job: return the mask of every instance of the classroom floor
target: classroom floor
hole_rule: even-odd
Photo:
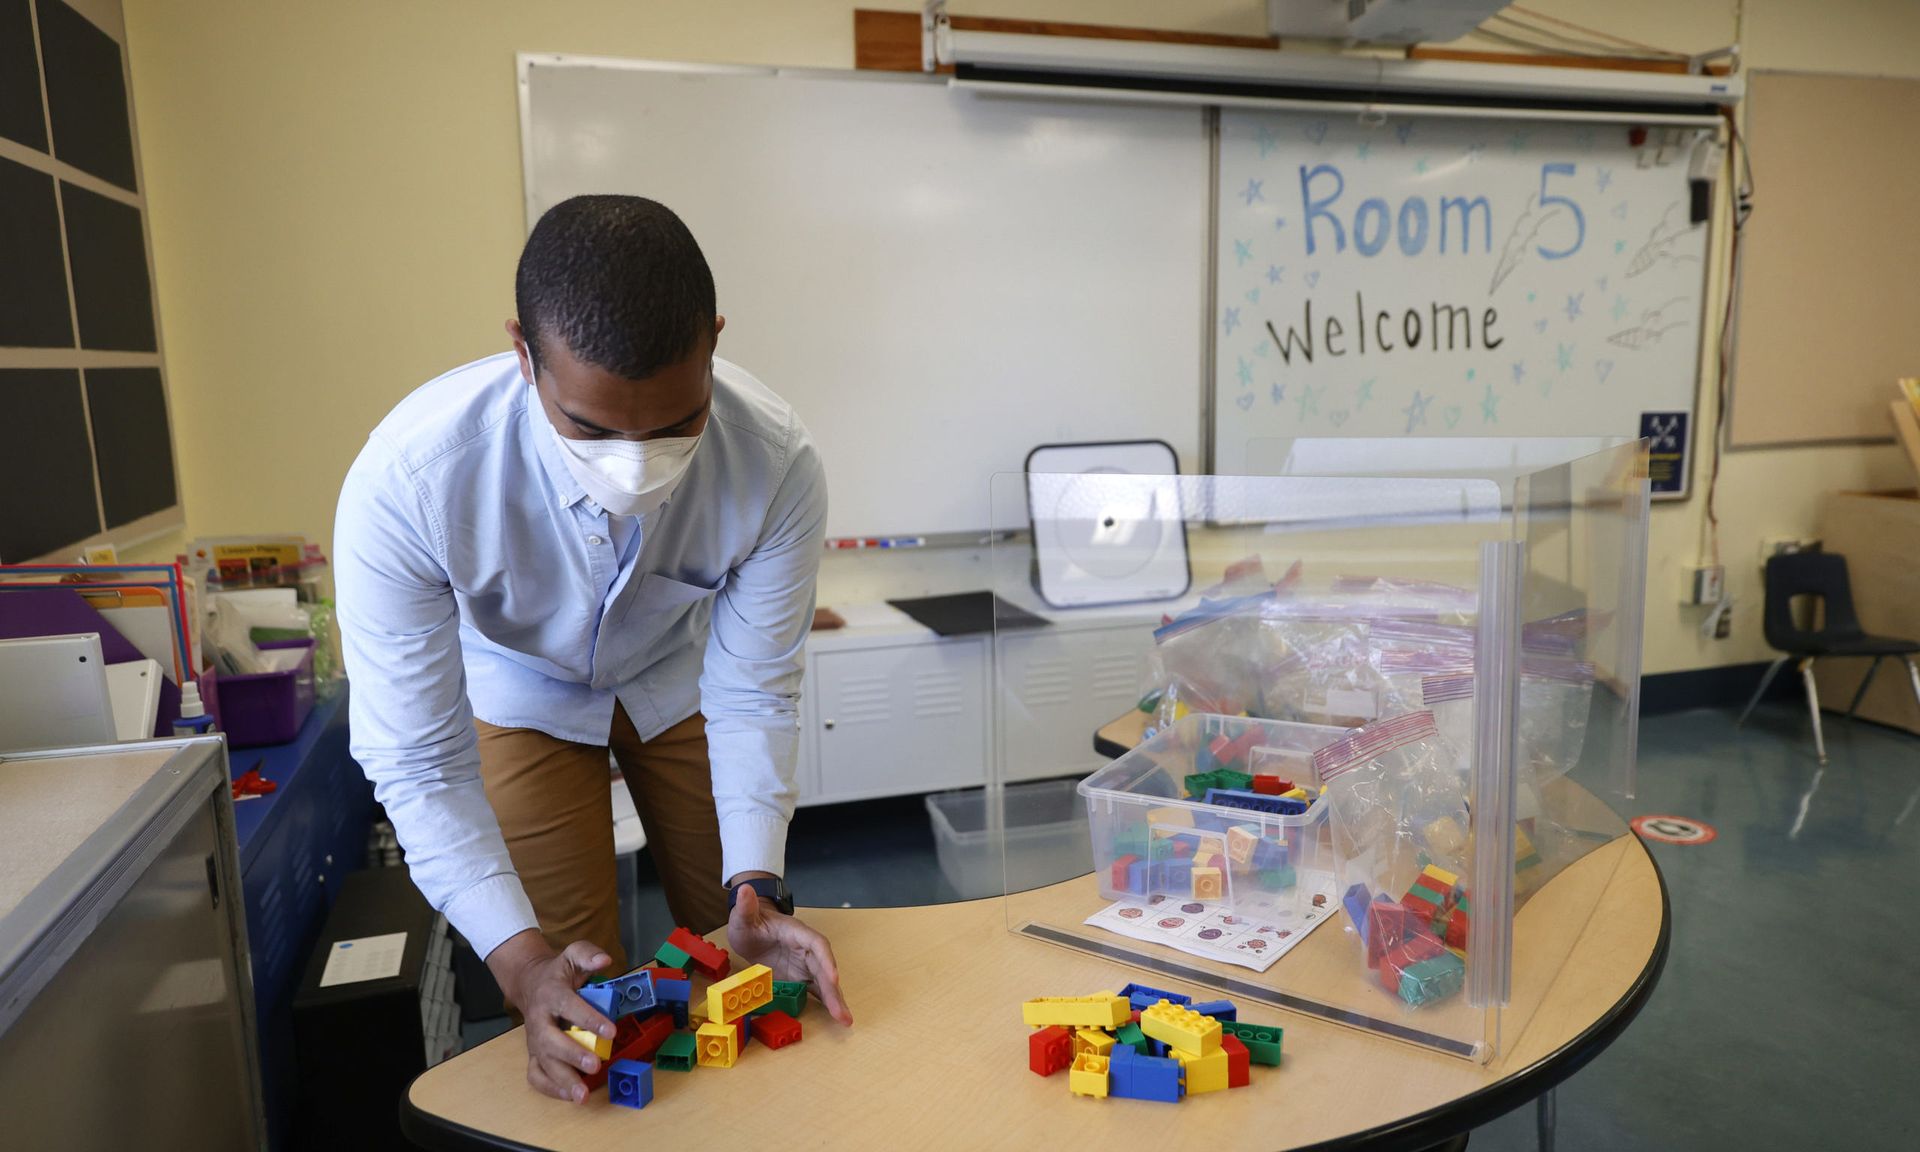
[[[1819,771],[1803,705],[1769,704],[1741,732],[1731,711],[1702,710],[1645,718],[1641,730],[1641,789],[1635,810],[1692,817],[1715,827],[1718,839],[1699,847],[1652,845],[1672,901],[1672,946],[1664,974],[1645,1010],[1618,1041],[1558,1089],[1558,1150],[1631,1150],[1914,1147],[1920,1140],[1920,1094],[1913,1090],[1915,1038],[1920,1036],[1920,934],[1909,906],[1920,866],[1920,739],[1876,725],[1825,718],[1830,765]],[[789,840],[789,881],[804,903],[861,906],[921,904],[955,897],[940,871],[922,799],[908,798],[801,810]],[[1535,1149],[1535,1109],[1527,1106],[1472,1133],[1474,1151]],[[642,938],[663,939],[672,926],[644,851],[640,890]],[[494,1031],[482,1026],[469,1029],[470,1040]]]

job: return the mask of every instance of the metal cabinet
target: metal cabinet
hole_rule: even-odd
[[[919,639],[909,637],[811,654],[809,665],[817,791],[807,798],[813,801],[840,801],[984,784],[989,720],[987,704],[988,636],[941,639],[929,636]]]

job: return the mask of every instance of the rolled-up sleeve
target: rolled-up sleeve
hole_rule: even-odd
[[[744,871],[784,872],[787,826],[794,807],[800,696],[806,639],[811,627],[827,511],[825,472],[806,430],[796,422],[789,428],[792,448],[753,552],[731,570],[714,606],[701,683],[701,709],[706,717],[713,785],[723,850],[723,880]]]
[[[350,699],[351,751],[371,782],[404,848],[413,880],[432,905],[444,913],[483,958],[508,937],[537,924],[480,781],[477,739],[462,666],[458,609],[443,564],[444,538],[421,491],[395,452],[375,434],[345,480],[336,515],[334,560],[339,622],[346,667],[353,684]]]

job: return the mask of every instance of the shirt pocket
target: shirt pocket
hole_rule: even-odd
[[[630,677],[676,650],[702,639],[711,616],[710,603],[724,585],[725,577],[711,586],[680,581],[655,573],[647,573],[608,637],[603,629],[603,648],[610,640],[613,647],[611,667]]]

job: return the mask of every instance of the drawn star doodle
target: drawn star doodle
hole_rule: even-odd
[[[1253,256],[1251,240],[1239,240],[1234,240],[1236,264],[1242,266]]]
[[[1284,401],[1286,388],[1285,383],[1277,382],[1271,386],[1271,400],[1273,404],[1277,405]]]
[[[1405,431],[1410,434],[1416,426],[1424,426],[1427,421],[1427,410],[1434,396],[1423,396],[1416,388],[1408,405],[1400,411],[1408,417]]]
[[[1685,314],[1685,306],[1690,302],[1688,297],[1681,296],[1670,299],[1656,307],[1642,310],[1637,324],[1615,332],[1607,337],[1609,343],[1635,351],[1658,344],[1666,332],[1686,327],[1689,322]]]
[[[1237,358],[1237,376],[1242,387],[1252,387],[1252,364],[1244,358]]]
[[[1484,423],[1498,423],[1498,418],[1497,408],[1500,398],[1489,382],[1482,399],[1481,408],[1482,419]]]
[[[1559,370],[1563,373],[1570,370],[1576,346],[1572,344],[1560,343],[1557,346],[1557,361]]]
[[[1371,143],[1367,141],[1362,141],[1356,145],[1356,156],[1359,161],[1366,161],[1369,157],[1371,147]]]
[[[1249,207],[1257,201],[1264,201],[1264,195],[1262,189],[1263,181],[1249,178],[1246,188],[1241,195]]]
[[[1405,147],[1415,130],[1415,125],[1409,120],[1403,120],[1395,126],[1394,132],[1400,144]]]
[[[1273,265],[1269,265],[1266,274],[1266,278],[1269,285],[1276,285],[1282,282],[1284,271],[1283,266]]]
[[[1604,194],[1612,182],[1612,173],[1610,168],[1603,166],[1596,166],[1595,182],[1597,191]]]
[[[1677,201],[1669,204],[1645,241],[1630,259],[1625,275],[1628,279],[1643,274],[1662,262],[1680,263],[1684,262],[1699,263],[1699,256],[1676,254],[1672,248],[1691,230],[1692,225],[1674,219],[1674,214],[1680,206]]]
[[[1358,386],[1354,408],[1357,410],[1365,406],[1371,398],[1376,378],[1367,378]]]
[[[1566,304],[1564,308],[1568,321],[1572,322],[1578,319],[1582,313],[1582,308],[1585,291],[1575,294],[1568,294]]]
[[[1627,299],[1623,294],[1617,294],[1611,310],[1612,318],[1616,323],[1624,321],[1629,307]]]
[[[1239,307],[1229,307],[1224,310],[1223,324],[1226,334],[1231,335],[1234,330],[1240,323]]]
[[[1524,361],[1514,361],[1511,366],[1513,381],[1516,385],[1520,383],[1525,379],[1526,373],[1526,369]]]
[[[1268,126],[1260,125],[1257,131],[1257,139],[1260,157],[1264,158],[1279,147],[1278,135]]]
[[[1324,390],[1324,386],[1317,388],[1311,385],[1303,383],[1297,398],[1299,409],[1297,419],[1303,423],[1309,414],[1318,414],[1318,400],[1320,395]]]

